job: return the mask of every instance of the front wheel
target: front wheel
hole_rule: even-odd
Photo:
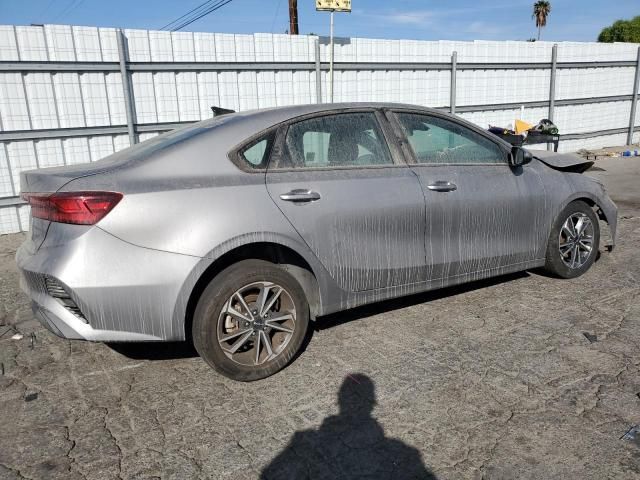
[[[559,215],[551,231],[547,247],[545,269],[549,272],[562,278],[575,278],[586,272],[594,262],[598,251],[600,235],[598,219],[590,206],[581,201],[573,201]]]
[[[303,290],[294,277],[276,265],[260,260],[244,260],[227,268],[218,274],[204,291],[194,311],[193,333],[194,345],[201,357],[217,371],[234,380],[251,381],[268,377],[285,367],[301,348],[307,331],[309,320],[309,307]]]

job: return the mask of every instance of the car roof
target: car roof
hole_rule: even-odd
[[[327,103],[313,104],[295,105],[262,109],[250,110],[244,112],[229,114],[230,115],[243,115],[248,116],[259,115],[267,113],[274,118],[278,117],[283,121],[308,114],[322,112],[338,111],[348,109],[375,108],[379,109],[384,108],[418,109],[428,111],[438,111],[431,108],[415,105],[396,103],[372,102],[345,102],[341,103]]]
[[[265,127],[287,121],[297,117],[315,113],[338,111],[342,111],[350,109],[383,108],[389,108],[421,110],[435,112],[440,112],[431,108],[414,105],[395,103],[371,102],[346,102],[344,103],[329,103],[297,105],[250,110],[236,113],[226,114],[223,116],[242,118],[250,121],[253,120],[264,119]]]
[[[204,127],[224,126],[226,131],[233,130],[233,137],[240,138],[247,138],[254,134],[268,129],[276,125],[304,115],[326,112],[339,112],[352,109],[383,108],[390,108],[419,110],[427,112],[437,112],[442,114],[443,112],[430,108],[414,105],[395,103],[371,102],[350,102],[348,103],[314,104],[297,105],[251,110],[221,115],[195,124]]]

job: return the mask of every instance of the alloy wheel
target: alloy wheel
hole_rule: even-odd
[[[296,325],[296,314],[295,305],[289,292],[281,286],[271,282],[263,281],[248,284],[239,289],[228,298],[223,307],[217,323],[217,339],[223,351],[228,358],[241,365],[248,366],[257,366],[274,359],[282,353],[293,336]]]
[[[569,216],[561,228],[559,236],[559,250],[560,256],[564,264],[572,269],[578,269],[584,265],[590,257],[593,251],[594,231],[594,226],[590,218],[585,214],[581,212],[576,212]]]

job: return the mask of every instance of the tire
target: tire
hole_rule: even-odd
[[[292,275],[276,265],[262,260],[243,260],[225,269],[214,278],[203,292],[195,309],[193,323],[193,337],[194,345],[201,358],[222,375],[237,381],[255,381],[274,374],[287,366],[300,350],[307,333],[309,322],[309,307],[303,289]],[[259,314],[259,301],[264,308]]]
[[[595,261],[599,246],[600,235],[598,219],[591,207],[583,201],[574,201],[564,208],[557,218],[552,228],[547,246],[545,266],[545,270],[555,276],[566,279],[575,278],[585,273]],[[582,224],[576,223],[581,219],[583,220]],[[582,227],[581,234],[577,231]],[[573,224],[573,231],[570,230]],[[586,249],[590,245],[590,250]],[[561,253],[561,244],[563,253]]]

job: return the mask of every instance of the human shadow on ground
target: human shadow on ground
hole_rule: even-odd
[[[387,438],[382,427],[371,415],[376,402],[374,382],[365,374],[352,374],[345,377],[338,394],[340,410],[339,414],[325,419],[319,428],[295,432],[288,444],[261,473],[261,480],[308,479],[347,479],[351,478],[382,479],[418,479],[435,480],[436,478],[424,464],[419,451],[397,439]]]

